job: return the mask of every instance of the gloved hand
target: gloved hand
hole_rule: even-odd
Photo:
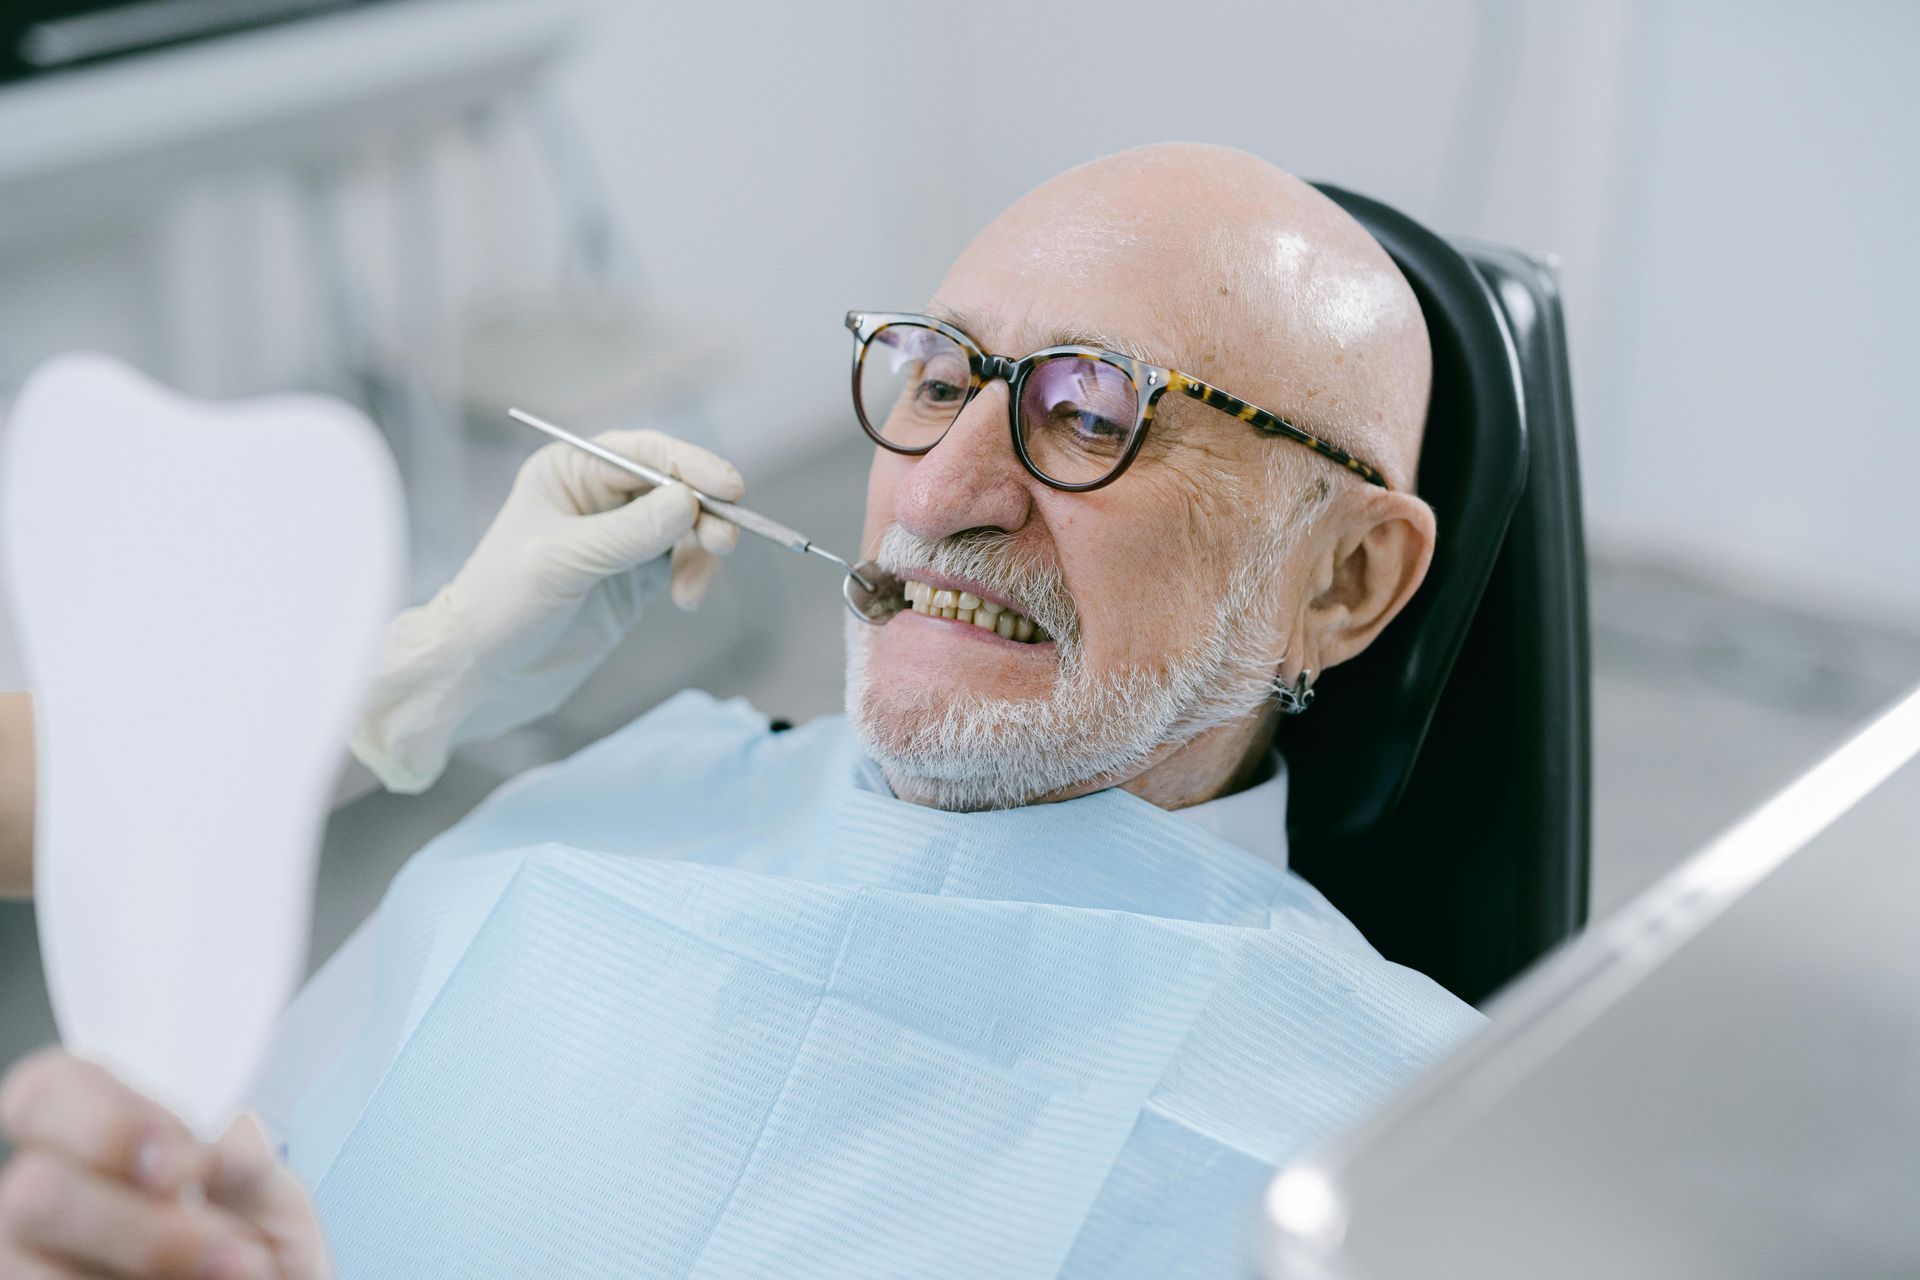
[[[637,619],[644,601],[670,580],[672,598],[683,610],[697,607],[724,555],[737,543],[738,527],[701,512],[686,487],[654,487],[569,445],[544,446],[523,465],[507,500],[461,571],[425,605],[401,613],[388,627],[369,705],[348,742],[352,752],[392,792],[419,792],[437,779],[454,747],[494,736],[557,708],[609,654]],[[745,485],[735,468],[704,449],[646,430],[602,433],[595,442],[666,472],[719,499],[739,500]]]

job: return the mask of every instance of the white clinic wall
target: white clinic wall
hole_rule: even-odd
[[[710,409],[717,444],[749,462],[811,447],[836,426],[848,427],[844,311],[888,295],[919,238],[872,216],[916,178],[918,130],[896,103],[926,94],[904,40],[906,6],[851,2],[791,5],[764,0],[712,5],[635,4],[625,0],[595,0],[582,6],[581,36],[557,84],[558,99],[579,133],[617,218],[634,275],[660,307],[721,326],[733,339],[735,384],[721,389]]]
[[[1691,2],[1645,6],[1638,45],[1628,63],[1629,123],[1603,313],[1587,359],[1590,476],[1603,534],[1635,549],[1669,549],[1755,587],[1821,610],[1920,622],[1920,510],[1913,497],[1920,466],[1920,416],[1913,385],[1920,331],[1920,239],[1912,231],[1920,197],[1920,6],[1901,3]]]
[[[1919,521],[1906,491],[1920,470],[1920,439],[1909,381],[1920,242],[1908,229],[1920,192],[1912,141],[1920,132],[1920,6],[1881,0],[1591,0],[1553,5],[1491,0],[1350,4],[1113,1],[1099,7],[986,0],[967,6],[844,4],[811,8],[803,19],[775,6],[732,5],[670,12],[607,1],[594,10],[605,35],[569,74],[568,89],[646,256],[669,291],[744,300],[779,318],[795,347],[765,353],[744,404],[791,395],[841,423],[836,316],[843,305],[917,304],[970,234],[1011,198],[1071,164],[1130,145],[1173,138],[1224,142],[1385,199],[1444,231],[1488,237],[1556,255],[1566,289],[1591,536],[1599,549],[1657,560],[1838,616],[1920,627]],[[633,74],[627,59],[650,43],[675,49],[676,65]]]

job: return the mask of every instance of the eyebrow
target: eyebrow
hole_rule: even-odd
[[[1166,362],[1137,343],[1084,326],[1070,325],[1051,330],[1034,350],[1057,346],[1078,346],[1102,348],[1152,365],[1167,367]],[[967,312],[936,303],[929,306],[926,314],[950,324],[973,336],[986,327],[979,317]]]

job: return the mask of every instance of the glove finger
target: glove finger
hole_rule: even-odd
[[[708,450],[657,431],[639,429],[606,432],[593,437],[596,443],[673,475],[711,496],[728,501],[739,501],[745,494],[744,480],[736,468]]]
[[[606,511],[651,488],[649,482],[568,444],[557,442],[540,447],[522,465],[514,483],[517,494],[537,495],[541,504],[570,515]]]
[[[580,573],[596,579],[625,571],[660,556],[691,530],[700,508],[690,492],[682,485],[660,486],[613,510],[576,517],[548,536],[546,550],[553,558]]]
[[[697,537],[689,535],[675,545],[672,556],[671,595],[677,607],[690,612],[697,608],[721,566],[721,559],[701,546]]]
[[[703,513],[696,521],[695,530],[700,545],[706,550],[718,556],[725,556],[733,551],[738,542],[740,532],[738,526],[712,515]]]

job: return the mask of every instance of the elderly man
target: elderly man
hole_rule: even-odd
[[[748,708],[686,693],[568,761],[516,781],[411,861],[380,907],[376,949],[333,963],[295,1007],[262,1095],[274,1139],[247,1120],[209,1147],[88,1063],[49,1054],[14,1072],[0,1113],[19,1151],[0,1191],[4,1274],[322,1275],[331,1250],[348,1274],[1156,1276],[1236,1274],[1250,1200],[1273,1165],[1346,1122],[1471,1029],[1478,1017],[1423,977],[1386,963],[1285,864],[1279,718],[1311,701],[1313,675],[1364,650],[1420,586],[1436,533],[1432,512],[1412,491],[1428,392],[1430,353],[1417,301],[1380,246],[1312,188],[1249,156],[1217,148],[1166,145],[1073,169],[1018,201],[966,248],[924,313],[854,312],[856,412],[874,442],[863,546],[902,581],[903,610],[879,628],[849,622],[847,715],[780,733]],[[428,785],[453,747],[555,705],[621,635],[650,585],[671,574],[682,604],[696,597],[729,539],[669,488],[636,498],[594,460],[549,449],[536,457],[468,566],[436,601],[401,618],[355,753],[396,790]],[[740,491],[724,462],[656,436],[608,437],[724,497]]]

